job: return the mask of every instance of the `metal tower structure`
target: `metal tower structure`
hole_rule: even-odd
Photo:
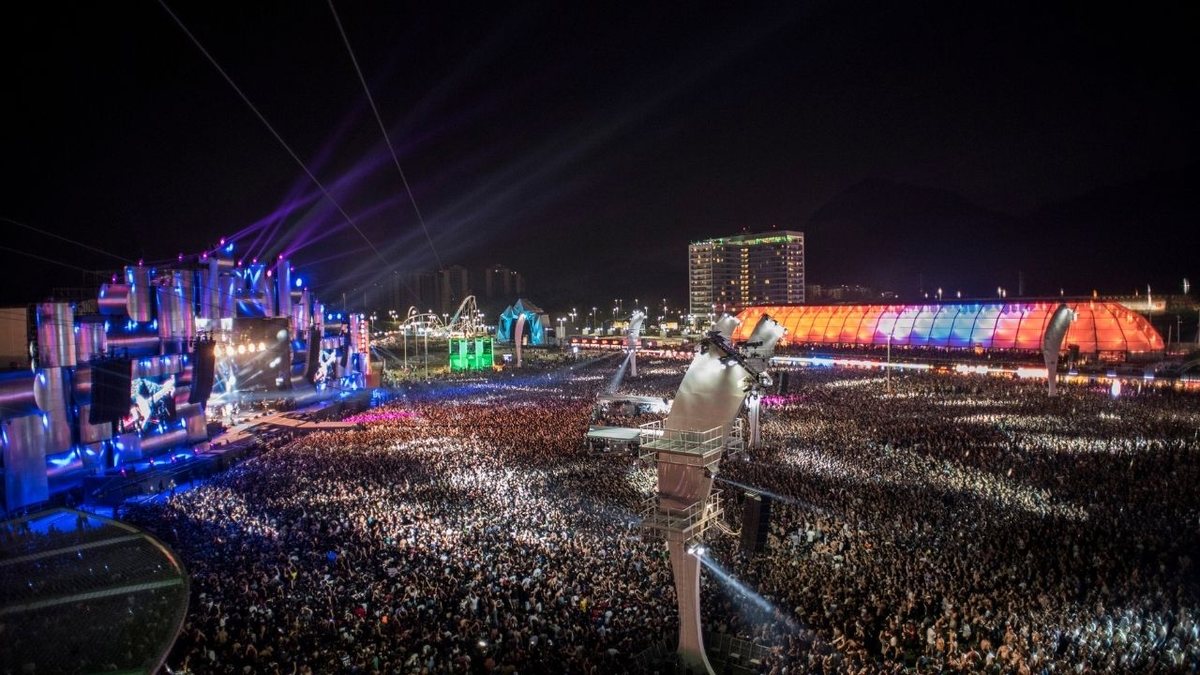
[[[627,333],[627,346],[629,351],[630,369],[630,376],[637,377],[637,363],[636,354],[642,328],[646,316],[641,310],[635,310],[631,316]]]
[[[1047,322],[1042,341],[1042,347],[1043,357],[1047,368],[1048,390],[1048,395],[1052,397],[1056,395],[1057,376],[1058,363],[1064,339],[1071,324],[1076,319],[1076,313],[1065,304],[1060,304]]]
[[[736,419],[748,396],[771,383],[765,367],[785,329],[769,317],[763,315],[740,351],[730,340],[738,321],[728,315],[716,322],[703,340],[677,391],[671,411],[661,429],[647,430],[640,447],[655,454],[658,477],[657,497],[647,506],[642,525],[651,534],[666,540],[675,582],[680,620],[678,654],[681,664],[694,672],[713,673],[704,649],[701,627],[699,585],[701,568],[699,544],[708,529],[719,524],[724,513],[719,490],[711,488],[722,456],[736,425]]]

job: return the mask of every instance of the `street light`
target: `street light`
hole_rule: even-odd
[[[887,392],[890,396],[891,390],[890,380],[891,364],[890,356],[891,352],[891,347],[892,335],[889,331],[887,335],[887,357],[886,380]]]

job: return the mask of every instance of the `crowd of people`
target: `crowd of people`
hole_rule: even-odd
[[[187,591],[181,572],[159,546],[149,540],[130,535],[130,528],[80,512],[52,511],[0,523],[0,609],[0,666],[0,673],[78,673],[143,671],[156,666],[168,641],[173,639],[187,604]]]
[[[364,430],[315,433],[249,460],[202,487],[132,511],[130,519],[162,535],[187,561],[194,580],[194,606],[170,662],[174,669],[197,672],[615,672],[651,640],[673,630],[676,606],[662,547],[642,539],[633,509],[650,486],[637,481],[631,463],[598,463],[581,448],[591,400],[564,380],[508,380],[471,386],[471,391],[420,390],[378,411],[388,423],[368,424]],[[405,410],[402,423],[388,409]]]
[[[773,514],[774,547],[737,569],[745,580],[780,608],[780,615],[756,622],[742,611],[736,631],[776,647],[771,668],[819,672],[892,671],[913,668],[959,672],[1183,672],[1200,666],[1200,608],[1193,562],[1200,532],[1199,416],[1195,399],[1149,391],[1115,402],[1100,388],[1069,389],[1057,398],[1047,398],[1043,384],[979,376],[911,375],[895,381],[891,394],[879,375],[833,369],[793,375],[794,392],[768,404],[764,432],[771,444],[723,467],[723,478],[760,487],[780,496]],[[719,594],[710,596],[715,614],[735,607]],[[728,542],[718,542],[717,550],[728,553]]]
[[[1200,418],[1194,398],[1147,392],[1112,401],[1102,391],[1069,388],[1051,400],[1037,384],[981,376],[914,374],[892,377],[890,392],[877,372],[812,368],[790,374],[789,390],[763,404],[764,446],[723,462],[716,482],[732,496],[751,486],[773,497],[771,535],[764,553],[745,555],[734,537],[712,536],[708,557],[745,586],[733,587],[706,573],[702,594],[704,625],[769,647],[762,672],[1181,672],[1200,668],[1200,621],[1194,555],[1200,530]],[[315,433],[282,443],[195,489],[131,510],[129,518],[159,535],[181,554],[194,578],[192,610],[168,663],[176,672],[253,673],[627,672],[639,652],[677,630],[676,602],[665,546],[641,534],[639,509],[655,494],[654,467],[626,454],[590,455],[583,442],[596,394],[608,385],[612,361],[529,375],[508,372],[465,383],[411,387],[355,430]],[[686,365],[648,362],[622,391],[671,397]],[[737,528],[737,496],[728,507],[730,526]]]

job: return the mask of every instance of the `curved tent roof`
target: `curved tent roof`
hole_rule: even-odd
[[[59,508],[0,523],[0,672],[73,673],[102,672],[157,673],[181,628],[188,608],[189,583],[186,569],[174,553],[154,537],[130,525],[84,512]]]
[[[779,345],[886,346],[890,334],[892,345],[944,348],[973,348],[1039,351],[1046,325],[1060,301],[1038,302],[961,302],[903,305],[820,305],[758,306],[745,309],[737,316],[741,323],[734,333],[734,340],[745,340],[761,314],[768,314],[788,330]],[[1062,344],[1077,345],[1081,353],[1114,352],[1133,354],[1164,350],[1163,338],[1143,316],[1114,302],[1094,301],[1065,302],[1077,314]]]

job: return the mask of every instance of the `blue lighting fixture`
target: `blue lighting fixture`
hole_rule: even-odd
[[[295,280],[294,284],[296,288],[302,288],[303,286],[303,279],[299,277],[298,276]]]

